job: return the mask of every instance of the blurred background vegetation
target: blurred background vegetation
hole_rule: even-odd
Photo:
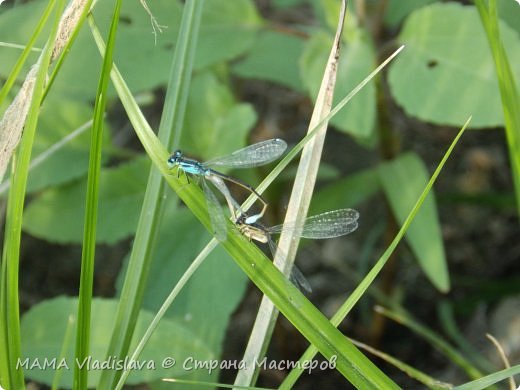
[[[504,131],[503,107],[493,58],[476,6],[467,1],[355,1],[349,4],[334,101],[342,99],[401,43],[407,46],[398,58],[332,119],[310,214],[349,206],[361,212],[360,225],[354,235],[322,242],[306,242],[296,260],[315,291],[308,299],[330,317],[393,238],[460,127],[472,115],[470,127],[444,169],[432,193],[374,287],[340,328],[345,334],[368,343],[440,380],[457,383],[469,380],[462,369],[434,348],[435,343],[373,311],[376,303],[408,314],[450,343],[484,373],[502,368],[497,352],[485,338],[486,331],[498,338],[512,363],[520,361],[520,250],[516,180],[510,162],[520,158]],[[204,8],[181,145],[187,155],[203,160],[225,154],[256,141],[280,136],[292,145],[304,137],[334,33],[339,3],[334,0],[207,0]],[[35,162],[28,181],[28,200],[24,214],[20,291],[24,356],[40,356],[47,347],[59,355],[71,296],[77,296],[89,149],[89,126],[101,60],[89,30],[83,28],[42,107],[33,154]],[[157,332],[141,358],[153,357],[158,350],[175,350],[178,361],[196,352],[201,356],[240,360],[261,294],[220,248],[214,251],[170,309],[164,333]],[[101,177],[96,268],[94,292],[100,299],[117,297],[142,203],[150,165],[114,93],[111,89]],[[152,126],[158,123],[183,6],[179,1],[156,0],[148,3],[151,16],[140,2],[124,1],[114,60]],[[211,236],[186,209],[174,210],[175,197],[168,191],[169,206],[162,220],[143,308],[155,313],[177,280]],[[7,1],[0,6],[0,42],[25,44],[47,3],[42,1]],[[520,6],[515,1],[498,1],[501,39],[518,89],[520,77]],[[280,317],[268,355],[270,359],[295,359],[306,349],[306,342],[285,319]],[[172,371],[141,371],[130,377],[129,384],[147,382],[152,389],[166,386],[157,380],[167,375],[232,383],[235,371],[187,373],[177,368]],[[265,222],[271,226],[282,221],[295,170],[290,168],[265,193],[271,205]],[[107,342],[103,329],[115,307],[115,300],[96,300],[94,352],[102,356]],[[304,375],[298,388],[333,387],[345,382],[334,370]],[[0,46],[0,78],[6,79],[21,52],[17,48]],[[103,32],[108,32],[112,2],[99,1],[93,13]],[[418,384],[379,360],[377,364],[403,387],[414,388]],[[269,171],[265,167],[232,174],[254,185]],[[259,386],[277,386],[285,373],[269,370],[261,373]],[[45,336],[45,346],[31,326],[42,322],[55,330]],[[50,384],[52,375],[37,369],[26,374],[35,381]],[[8,179],[0,187],[5,200]],[[70,384],[67,372],[61,380]],[[44,45],[45,33],[36,46]]]

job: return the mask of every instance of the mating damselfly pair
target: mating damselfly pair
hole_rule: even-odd
[[[286,151],[287,145],[282,139],[269,139],[249,146],[236,151],[229,155],[202,162],[185,157],[180,150],[175,151],[168,159],[168,164],[171,169],[178,167],[177,177],[184,173],[189,183],[189,177],[194,176],[200,179],[202,188],[204,192],[211,223],[216,237],[220,241],[224,241],[227,236],[226,218],[217,198],[206,182],[210,181],[224,197],[230,211],[231,217],[240,233],[249,239],[268,244],[274,257],[277,247],[270,235],[290,231],[304,238],[319,239],[332,238],[348,234],[357,228],[358,212],[351,209],[342,209],[328,212],[310,217],[303,221],[274,226],[269,228],[258,222],[264,214],[268,205],[264,198],[250,185],[216,170],[212,167],[251,168],[267,164],[279,158]],[[260,213],[249,216],[243,211],[226,186],[225,181],[236,184],[254,194],[262,204],[262,209]],[[300,271],[295,266],[290,277],[295,284],[304,289],[310,291],[310,287]]]

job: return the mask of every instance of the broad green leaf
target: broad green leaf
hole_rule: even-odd
[[[245,53],[253,44],[257,33],[263,22],[255,7],[253,0],[212,0],[206,2],[203,13],[195,63],[195,67],[199,69],[224,60],[229,60],[237,57]]]
[[[221,356],[224,339],[230,318],[243,296],[248,279],[221,247],[217,247],[208,257],[176,299],[168,315],[191,329],[198,339],[202,340],[214,356]],[[186,208],[174,211],[170,207],[166,210],[154,253],[149,278],[154,283],[149,283],[145,295],[143,307],[155,313],[193,260],[211,237],[204,228]],[[206,372],[199,370],[190,374],[189,378],[195,380],[214,380],[218,379],[218,370],[214,370],[217,376],[212,378]],[[119,277],[119,283],[125,272],[126,264]],[[167,202],[173,205],[173,198]],[[120,292],[120,282],[117,291]]]
[[[387,5],[384,19],[386,24],[392,27],[396,27],[405,17],[413,11],[437,0],[416,0],[410,1],[394,0],[390,0]]]
[[[46,1],[35,1],[23,4],[18,3],[15,7],[9,7],[5,4],[0,7],[0,22],[1,42],[20,45],[24,45],[29,39],[31,34],[47,3]],[[0,46],[0,74],[2,79],[6,78],[23,50],[5,46]],[[36,43],[35,47],[42,49],[48,34],[48,27],[46,27],[40,35]],[[40,52],[33,51],[29,56],[26,62],[26,69],[37,60]],[[20,80],[24,79],[26,74],[22,72],[19,77]]]
[[[409,228],[406,234],[406,238],[423,271],[435,287],[441,291],[445,292],[449,290],[450,285],[446,259],[434,194],[430,192]],[[429,175],[424,164],[415,153],[407,153],[390,162],[382,164],[379,168],[379,179],[394,214],[399,224],[402,225],[427,183]]]
[[[75,325],[68,325],[69,317],[75,317],[77,310],[77,298],[67,297],[58,297],[38,304],[25,313],[21,323],[23,355],[29,366],[33,365],[32,369],[25,370],[27,377],[49,385],[58,371],[61,375],[61,387],[70,388],[72,384],[73,367],[76,363],[73,352],[74,344],[72,336],[65,345],[65,354],[61,355],[66,333],[75,334]],[[143,369],[135,370],[129,377],[128,384],[145,382],[164,377],[179,377],[186,374],[187,370],[183,369],[183,363],[191,357],[202,360],[218,358],[206,346],[204,342],[191,330],[191,325],[175,319],[164,319],[152,337],[137,362],[144,365]],[[91,358],[84,363],[90,366],[88,387],[95,388],[102,370],[98,365],[104,363],[111,368],[125,361],[106,357],[106,351],[114,322],[117,306],[117,300],[94,298],[92,310],[90,354]],[[151,312],[142,310],[138,320],[134,343],[154,316]],[[160,365],[166,357],[174,357],[177,362],[173,368],[165,369]],[[56,361],[54,366],[42,368],[46,361],[51,363],[55,357]]]
[[[303,86],[299,75],[298,62],[302,52],[304,43],[303,39],[299,38],[295,36],[273,31],[264,31],[256,40],[249,53],[244,59],[233,66],[232,71],[238,75],[243,77],[271,81],[291,88],[295,90],[301,90]]]
[[[372,196],[379,190],[380,186],[377,169],[368,169],[363,171],[359,172],[337,181],[318,190],[314,195],[308,214],[313,215],[330,210],[348,207],[353,207]]]
[[[310,0],[273,0],[273,4],[277,7],[284,8],[286,8],[300,4],[302,4],[307,2]]]
[[[185,128],[182,134],[181,143],[187,154],[203,159],[220,156],[245,146],[248,134],[256,120],[256,115],[250,104],[237,104],[229,88],[217,80],[216,76],[209,72],[205,72],[193,78],[185,120]]]
[[[86,129],[83,133],[77,136],[51,155],[40,164],[31,169],[28,184],[28,191],[34,191],[66,182],[84,175],[88,169],[90,129]],[[35,139],[33,154],[33,159],[48,151],[50,147],[61,141],[92,118],[92,107],[80,102],[76,102],[69,100],[48,100],[42,113],[38,130]],[[108,140],[109,132],[105,132],[105,139]]]
[[[157,31],[156,39],[150,17],[139,1],[124,2],[121,12],[122,23],[120,24],[117,38],[118,44],[114,61],[118,63],[127,83],[134,92],[152,89],[165,84],[170,70],[172,54],[176,43],[182,9],[179,1],[157,0],[147,4],[159,25],[163,26],[162,32]],[[206,2],[200,33],[195,66],[199,69],[243,55],[253,44],[258,30],[263,23],[254,6],[253,0],[213,0]],[[96,72],[100,67],[101,59],[88,28],[81,31],[68,56],[53,87],[55,93],[90,102],[94,97],[98,76]],[[0,14],[0,31],[2,31],[2,41],[22,44],[26,42],[46,2],[39,0],[20,5]],[[102,31],[107,32],[110,20],[112,2],[101,1],[96,4],[94,11],[95,19]],[[18,49],[0,47],[0,76],[6,76],[20,53]],[[28,66],[34,61],[28,60]]]
[[[471,127],[476,128],[498,126],[503,125],[503,116],[498,86],[493,61],[476,8],[453,3],[437,3],[417,10],[409,16],[398,38],[407,47],[390,67],[389,80],[392,95],[408,114],[433,123],[460,126],[472,115]],[[501,22],[501,31],[504,45],[510,57],[510,64],[517,64],[513,71],[520,81],[520,40],[517,33]]]
[[[101,173],[100,179],[99,212],[97,236],[97,242],[114,243],[133,234],[135,230],[139,212],[139,208],[142,202],[149,165],[148,160],[144,158],[139,158],[129,163],[122,164],[114,168],[104,169]],[[35,236],[49,241],[63,243],[80,243],[83,235],[83,222],[85,198],[86,180],[80,180],[73,183],[47,190],[41,193],[25,210],[23,227],[25,231]]]
[[[341,174],[340,170],[336,166],[323,162],[322,161],[318,170],[317,179],[319,181],[335,180],[339,178]],[[279,180],[289,181],[291,182],[293,181],[297,171],[297,167],[290,166],[283,171],[279,176]]]
[[[362,30],[352,26],[343,34],[344,40],[339,63],[335,91],[334,105],[350,92],[374,67],[375,55],[368,37]],[[358,93],[348,105],[332,118],[331,123],[340,130],[346,132],[363,141],[370,139],[374,129],[376,110],[375,84],[369,83]],[[328,57],[333,36],[322,31],[316,31],[306,44],[300,63],[303,81],[308,92],[315,99],[321,80],[323,69]]]
[[[498,1],[497,6],[499,17],[506,22],[508,26],[516,30],[520,35],[520,22],[519,24],[520,16],[520,6],[517,1]]]

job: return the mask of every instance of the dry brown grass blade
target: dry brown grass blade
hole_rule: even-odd
[[[496,348],[501,359],[504,364],[505,368],[509,368],[511,367],[509,361],[503,348],[499,341],[493,336],[490,334],[486,334],[486,337],[493,343]],[[510,388],[511,390],[515,390],[516,388],[516,384],[513,376],[509,378]]]
[[[293,222],[305,219],[311,200],[319,166],[328,123],[323,123],[312,140],[303,149],[288,207],[285,220]],[[278,312],[270,300],[264,296],[261,303],[243,360],[246,362],[246,370],[240,370],[235,381],[235,385],[250,386],[254,383],[257,375],[255,371],[255,361],[260,361],[268,345],[277,316]],[[341,6],[336,34],[328,60],[308,130],[309,131],[319,124],[321,120],[329,114],[331,110],[338,63],[341,38],[346,10],[347,1],[343,0]],[[294,232],[283,232],[280,238],[279,245],[280,250],[275,257],[274,263],[284,274],[288,275],[293,265],[300,238],[295,236]]]
[[[0,182],[2,181],[9,161],[21,138],[26,119],[31,102],[33,93],[35,78],[43,52],[36,63],[28,73],[24,82],[17,95],[11,104],[6,110],[0,122]],[[90,5],[91,0],[73,0],[64,12],[58,28],[58,34],[54,43],[54,47],[51,59],[51,64],[61,54],[68,43],[77,25],[80,21],[82,13],[84,12],[85,6]]]
[[[11,157],[21,138],[24,125],[32,99],[38,66],[33,66],[29,72],[22,86],[14,100],[6,110],[0,122],[0,182],[2,181]]]

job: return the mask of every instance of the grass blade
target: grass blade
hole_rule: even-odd
[[[395,384],[383,374],[338,331],[329,322],[273,265],[258,248],[237,232],[233,230],[234,234],[228,234],[228,239],[223,246],[248,276],[276,305],[280,310],[300,331],[307,339],[317,346],[321,353],[328,359],[336,357],[336,368],[356,386],[368,388],[396,388]],[[115,65],[112,70],[112,78],[117,91],[122,101],[139,138],[152,161],[162,174],[170,186],[174,189],[185,204],[208,230],[211,231],[209,217],[206,211],[203,193],[199,187],[182,185],[170,172],[166,163],[169,154],[159,141],[140,112],[136,103]],[[231,222],[227,226],[232,227]]]
[[[228,239],[223,246],[248,276],[275,304],[280,310],[302,333],[310,341],[315,344],[323,355],[328,358],[337,357],[336,364],[337,369],[356,386],[368,388],[396,388],[395,384],[382,373],[349,342],[344,337],[272,264],[258,248],[237,232],[229,221],[228,226],[234,233],[228,235]],[[113,83],[139,139],[153,163],[162,174],[168,183],[200,222],[211,232],[211,228],[203,194],[199,187],[182,185],[171,173],[166,163],[169,154],[156,137],[138,107],[115,64],[112,69],[112,77]],[[289,153],[290,158],[286,157],[263,183],[263,190],[268,182],[273,180],[314,134],[316,130],[314,129]],[[361,83],[355,90],[358,91],[400,51],[401,47]],[[354,95],[353,91],[338,104],[327,117],[327,120]],[[97,44],[103,45],[98,33],[94,33]],[[325,122],[323,118],[319,125]]]
[[[497,12],[496,0],[490,0],[487,8],[483,0],[475,0],[489,43],[490,48],[495,62],[495,70],[497,75],[504,115],[505,127],[507,141],[510,161],[512,167],[512,171],[517,207],[517,211],[520,215],[520,97],[516,88],[516,84],[506,52],[501,42]]]
[[[498,382],[508,378],[514,375],[520,374],[520,365],[516,365],[514,366],[494,373],[473,381],[459,386],[454,387],[453,390],[476,390],[485,389],[494,384]]]
[[[151,254],[154,249],[157,233],[164,207],[163,203],[165,186],[160,172],[152,166],[149,176],[141,213],[122,289],[116,322],[109,347],[106,356],[125,356],[128,352],[136,321],[142,301],[147,279]],[[181,133],[191,78],[198,32],[204,2],[200,0],[185,2],[182,20],[171,69],[171,73],[159,130],[159,138],[170,150],[172,144],[177,143]],[[102,374],[99,385],[101,387],[111,388],[116,385],[121,387],[128,373],[120,376],[121,372],[114,372],[106,370]]]
[[[445,389],[452,389],[453,386],[451,384],[440,382],[426,374],[403,362],[397,359],[392,356],[378,350],[370,346],[360,342],[350,339],[355,345],[364,350],[371,353],[397,368],[408,375],[410,377],[420,382],[429,388],[438,390]]]
[[[315,136],[305,147],[299,164],[287,210],[285,221],[303,221],[306,217],[312,196],[319,166],[327,129],[328,122],[324,122],[319,126]],[[240,386],[252,386],[256,381],[260,368],[255,362],[260,361],[263,357],[270,341],[278,313],[272,302],[264,296],[261,303],[243,358],[245,368],[239,370],[234,384]],[[335,37],[327,63],[309,127],[309,132],[326,116],[330,113],[331,109],[340,49],[341,37],[346,11],[346,0],[344,0],[339,15],[339,19]],[[286,276],[292,267],[296,254],[300,237],[296,237],[294,232],[283,232],[280,237],[278,245],[280,249],[275,255],[274,263]]]
[[[104,120],[104,112],[106,105],[107,90],[109,81],[113,55],[121,5],[121,0],[117,0],[115,4],[108,39],[107,47],[104,53],[103,65],[98,87],[95,105],[91,141],[85,212],[84,236],[83,241],[79,296],[77,322],[77,327],[75,357],[77,362],[82,362],[89,357],[90,342],[91,310],[96,242],[96,231],[98,208],[99,186]],[[79,389],[87,388],[88,372],[87,365],[75,364],[74,369],[74,388]]]
[[[218,244],[217,239],[212,239],[208,244],[201,252],[181,277],[166,299],[157,313],[133,352],[131,353],[130,361],[137,361],[147,342],[170,306],[191,277],[203,262],[208,255]],[[125,381],[132,371],[126,370],[120,377],[118,382],[115,387],[115,390],[121,389],[125,382]]]
[[[392,254],[403,237],[428,194],[433,185],[458,141],[464,132],[469,123],[469,119],[457,135],[445,154],[421,195],[403,224],[397,235],[378,261],[358,286],[331,319],[331,323],[337,327],[343,320],[354,306],[364,295]],[[287,389],[292,387],[304,370],[293,369],[286,378],[282,384],[281,388]],[[318,351],[315,346],[311,345],[302,356],[299,361],[301,362],[312,359]]]
[[[45,99],[49,90],[53,84],[55,79],[58,74],[65,59],[70,51],[70,49],[83,25],[83,24],[88,13],[90,12],[93,0],[72,0],[66,10],[60,23],[60,31],[59,29],[60,42],[54,51],[53,56],[53,60],[55,60],[55,65],[49,78],[43,99]]]
[[[34,46],[35,42],[46,23],[56,2],[57,1],[53,0],[48,2],[47,6],[43,12],[42,16],[39,20],[35,28],[33,33],[25,46],[21,54],[0,91],[0,105],[1,107],[4,100],[10,91],[22,69],[25,62],[30,53]]]
[[[1,288],[0,293],[0,328],[2,341],[0,348],[0,377],[2,384],[7,388],[17,389],[25,387],[23,371],[17,367],[17,362],[21,357],[18,286],[22,219],[29,166],[33,142],[38,120],[46,76],[58,28],[59,16],[63,8],[64,1],[60,0],[56,9],[56,16],[46,46],[36,66],[31,69],[26,79],[33,78],[32,97],[25,122],[24,131],[19,147],[17,155],[13,161],[14,172],[11,179],[12,183],[9,193],[7,209],[4,244],[2,256]]]
[[[376,311],[381,314],[397,322],[398,323],[407,327],[428,341],[437,349],[447,357],[454,363],[463,369],[471,379],[480,378],[483,374],[476,368],[463,356],[448,343],[425,326],[424,326],[410,316],[403,313],[397,313],[384,308],[380,306],[376,306]]]

